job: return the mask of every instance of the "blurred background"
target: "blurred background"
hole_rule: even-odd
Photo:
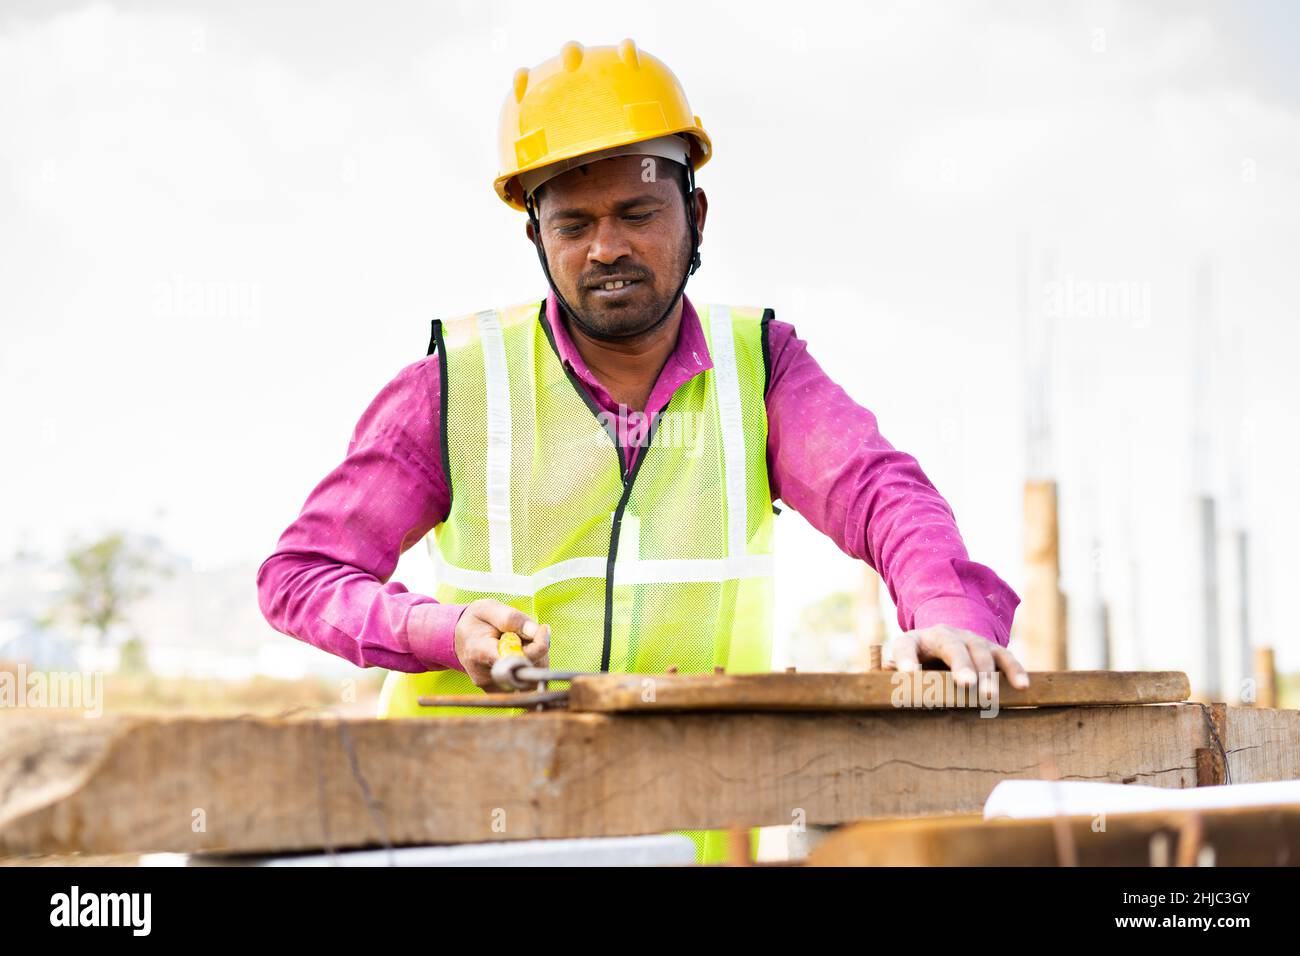
[[[917,459],[953,508],[973,559],[992,566],[1023,598],[1011,646],[1037,666],[1186,670],[1200,696],[1250,703],[1275,666],[1282,703],[1299,706],[1300,649],[1285,597],[1300,573],[1297,427],[1300,290],[1300,18],[1287,2],[833,4],[362,2],[6,2],[0,8],[0,376],[0,667],[106,672],[106,708],[260,712],[331,706],[369,713],[380,678],[271,630],[257,610],[254,575],[315,484],[342,458],[360,412],[398,369],[424,356],[429,320],[542,296],[547,288],[519,216],[494,197],[496,115],[514,69],[554,56],[566,39],[601,45],[629,36],[674,68],[713,138],[717,155],[699,174],[711,211],[692,299],[768,305],[795,327],[828,373],[877,416],[884,436]],[[857,564],[789,509],[778,520],[778,667],[861,667],[865,637],[899,631],[887,593]],[[424,545],[407,552],[394,577],[413,591],[433,590]]]

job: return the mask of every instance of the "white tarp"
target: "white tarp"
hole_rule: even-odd
[[[1010,780],[1001,782],[993,789],[984,807],[984,818],[1037,818],[1058,815],[1077,816],[1169,810],[1200,809],[1285,804],[1300,804],[1300,780],[1176,789],[1147,786],[1078,781]]]

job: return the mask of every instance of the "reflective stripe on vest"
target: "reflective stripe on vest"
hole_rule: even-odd
[[[673,664],[682,672],[766,670],[771,664],[772,508],[767,473],[763,310],[712,305],[699,312],[714,364],[680,386],[665,409],[650,422],[648,441],[629,472],[617,438],[617,419],[600,410],[559,357],[540,302],[451,320],[442,326],[448,463],[452,494],[452,511],[430,536],[440,601],[463,604],[485,596],[513,605],[552,627],[551,665],[563,669],[661,672]],[[451,708],[420,708],[415,698],[428,694],[477,692],[463,672],[447,671],[420,675],[390,674],[381,699],[381,716],[451,713]],[[503,712],[460,709],[479,716]]]

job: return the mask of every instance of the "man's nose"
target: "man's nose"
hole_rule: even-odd
[[[602,217],[596,220],[595,227],[588,253],[588,260],[605,264],[612,264],[622,257],[629,254],[631,250],[624,234],[621,222],[617,217]]]

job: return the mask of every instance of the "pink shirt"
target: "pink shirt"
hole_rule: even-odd
[[[440,370],[436,354],[407,366],[381,390],[359,420],[344,460],[317,485],[258,573],[258,599],[263,614],[274,628],[359,664],[415,673],[460,666],[454,650],[454,630],[465,605],[445,605],[390,580],[400,555],[446,518],[450,499],[440,456]],[[990,569],[970,560],[950,508],[912,457],[896,449],[881,435],[874,415],[828,378],[790,324],[772,320],[768,327],[771,375],[767,395],[769,480],[773,498],[794,509],[850,556],[867,562],[883,576],[904,631],[940,624],[971,631],[1005,647],[1019,597]],[[712,366],[702,325],[686,297],[678,339],[649,396],[644,419],[663,409],[679,386]],[[627,418],[583,361],[558,313],[553,294],[546,303],[558,353],[602,409]],[[644,428],[629,431],[628,463],[634,460]]]

